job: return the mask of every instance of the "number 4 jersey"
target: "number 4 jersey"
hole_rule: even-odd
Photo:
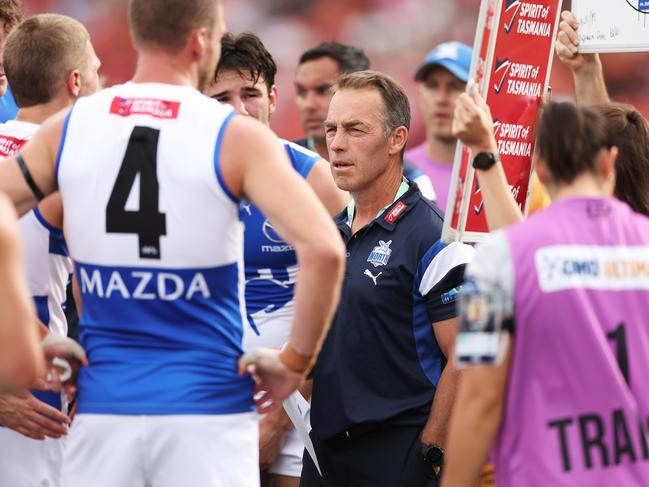
[[[498,487],[521,486],[646,486],[649,479],[649,448],[646,435],[649,425],[649,389],[646,384],[649,368],[649,219],[634,213],[624,204],[612,198],[574,198],[559,201],[524,222],[494,236],[479,249],[474,262],[467,270],[467,287],[490,298],[487,302],[505,301],[498,308],[514,318],[513,331],[514,342],[505,409],[499,437],[493,450]],[[465,329],[465,323],[484,324],[483,334],[488,334],[490,319],[472,319],[463,312],[463,323],[456,350],[458,356],[477,355],[476,360],[491,353],[468,335],[481,331]],[[462,297],[467,314],[484,315],[477,306],[466,307],[466,297]]]
[[[168,85],[126,83],[78,100],[65,122],[56,169],[65,212],[66,233],[83,300],[80,338],[89,355],[90,366],[82,370],[79,380],[79,413],[132,414],[228,414],[253,410],[251,378],[237,376],[237,361],[242,352],[242,229],[237,201],[223,183],[220,167],[220,148],[224,130],[233,113],[232,109],[200,94],[194,88]]]

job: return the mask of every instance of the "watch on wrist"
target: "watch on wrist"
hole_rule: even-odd
[[[499,155],[497,153],[484,151],[478,153],[474,158],[472,164],[473,168],[480,170],[487,170],[491,168],[497,162],[501,160]]]
[[[444,450],[440,446],[436,445],[432,445],[422,444],[422,454],[425,462],[428,463],[432,467],[437,467],[441,468],[444,464]]]

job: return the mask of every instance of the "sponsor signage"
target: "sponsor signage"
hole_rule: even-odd
[[[0,135],[0,156],[5,157],[13,155],[17,153],[20,149],[23,146],[27,143],[28,139],[21,139],[9,136],[4,135]]]
[[[534,128],[540,105],[548,84],[561,4],[561,0],[540,0],[532,1],[510,0],[483,0],[474,47],[474,57],[471,74],[491,110],[494,121],[494,131],[500,155],[512,193],[522,210],[526,211],[530,188],[531,164],[535,134]],[[489,233],[481,193],[474,170],[471,166],[473,155],[462,143],[458,143],[451,190],[447,207],[443,238],[447,242],[453,241],[476,242],[481,240]]]
[[[127,117],[134,115],[146,115],[162,119],[176,119],[178,115],[180,104],[179,102],[169,101],[157,99],[133,98],[129,98],[115,97],[111,104],[110,113],[118,116]]]

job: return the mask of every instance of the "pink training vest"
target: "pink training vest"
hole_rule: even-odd
[[[526,222],[507,230],[514,271],[514,349],[502,426],[494,451],[497,487],[619,486],[649,486],[649,449],[646,437],[649,420],[649,219],[632,212],[628,206],[612,198],[576,198],[559,201]]]

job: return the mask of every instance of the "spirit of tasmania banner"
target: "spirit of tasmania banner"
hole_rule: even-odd
[[[483,0],[478,21],[471,72],[471,79],[477,83],[480,91],[490,108],[494,119],[494,129],[500,155],[511,190],[521,209],[526,210],[530,187],[531,161],[535,137],[535,123],[542,99],[547,89],[562,0]],[[458,143],[442,239],[447,242],[454,241],[477,242],[489,234],[479,186],[471,162],[474,156],[462,143]]]

